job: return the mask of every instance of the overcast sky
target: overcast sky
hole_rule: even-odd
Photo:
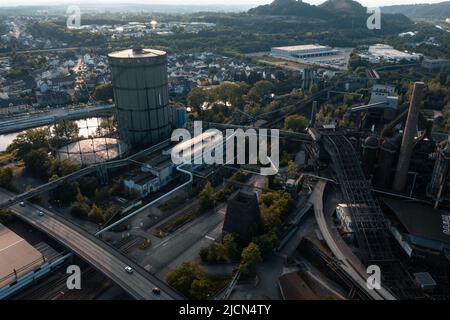
[[[272,0],[96,0],[95,3],[107,4],[110,3],[135,3],[150,4],[195,5],[215,5],[219,4],[255,6],[261,4],[266,4],[272,2]],[[75,4],[88,3],[93,4],[93,1],[83,0],[0,0],[0,5],[30,5],[53,4]],[[444,0],[357,0],[365,6],[379,6],[397,4],[428,3],[434,3],[441,2]],[[303,1],[313,4],[319,4],[325,1],[323,0],[307,0]]]

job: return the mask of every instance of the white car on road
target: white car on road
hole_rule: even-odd
[[[130,274],[132,274],[134,272],[133,268],[132,268],[129,266],[125,266],[125,271]]]

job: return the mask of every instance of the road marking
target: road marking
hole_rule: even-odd
[[[215,238],[213,238],[207,235],[205,235],[205,238],[211,240],[211,241],[215,241]]]

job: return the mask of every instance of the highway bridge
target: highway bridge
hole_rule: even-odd
[[[99,105],[85,108],[67,109],[60,108],[56,109],[52,109],[47,112],[40,114],[30,116],[30,115],[16,117],[3,120],[0,120],[0,134],[10,133],[31,128],[53,124],[63,120],[75,120],[92,117],[101,116],[109,116],[114,113],[116,107],[112,104],[110,105]]]
[[[36,205],[28,203],[24,206],[14,206],[12,209],[16,216],[50,236],[72,251],[117,284],[132,297],[139,300],[164,300],[183,299],[184,297],[162,281],[150,274],[146,270],[106,243],[73,223],[63,218],[59,215]],[[0,199],[4,199],[12,196],[9,192],[4,191],[0,191]],[[134,271],[131,275],[124,268],[129,265]],[[152,289],[156,287],[162,290],[160,294],[153,293]],[[44,216],[39,214],[40,211],[44,212]]]

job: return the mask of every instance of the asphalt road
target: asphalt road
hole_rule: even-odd
[[[140,300],[164,300],[183,299],[183,297],[162,281],[151,275],[144,269],[101,240],[68,221],[41,207],[27,203],[24,208],[18,205],[11,207],[18,217],[32,225],[38,229],[54,238],[85,260],[120,286],[133,297]],[[0,197],[3,201],[11,197],[11,193],[1,190]],[[131,266],[134,270],[133,275],[124,270],[126,266]],[[156,287],[160,288],[161,292],[159,295],[153,293],[152,289]],[[45,213],[42,217],[38,215],[39,210]]]
[[[203,247],[205,247],[216,238],[220,237],[226,210],[225,206],[218,206],[215,212],[209,212],[204,214],[192,221],[188,223],[148,249],[146,256],[142,258],[141,265],[146,266],[147,265],[151,266],[151,273],[163,278],[169,270],[185,261],[197,260],[199,250]]]

